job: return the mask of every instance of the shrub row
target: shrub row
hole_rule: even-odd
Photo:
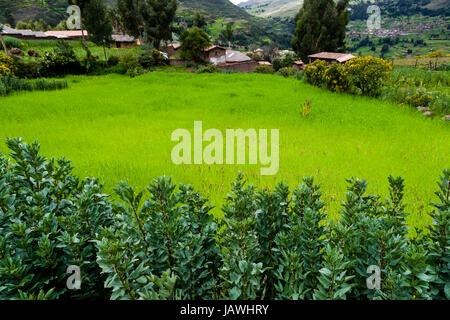
[[[13,76],[7,75],[5,76],[0,76],[0,96],[5,96],[15,91],[27,91],[40,90],[44,91],[57,90],[68,88],[68,84],[66,80],[48,80],[44,78],[38,79],[33,81],[24,79],[20,79]]]
[[[329,64],[325,61],[321,60],[317,60],[307,66],[305,69],[306,80],[313,85],[327,88],[332,91],[339,92],[350,92],[355,94],[359,94],[377,97],[381,92],[383,85],[385,85],[389,75],[392,70],[392,66],[385,60],[369,56],[367,57],[357,57],[350,60],[343,64]]]
[[[47,159],[39,155],[39,144],[26,145],[19,139],[8,139],[7,143],[12,161],[0,156],[0,299],[72,298],[141,299],[448,299],[450,295],[449,253],[450,171],[446,170],[439,184],[438,200],[431,215],[434,220],[427,233],[421,231],[416,238],[409,238],[403,199],[404,182],[402,178],[389,177],[390,197],[386,200],[366,193],[367,182],[351,178],[339,221],[327,222],[320,190],[312,178],[306,178],[293,192],[283,182],[271,190],[258,190],[247,184],[241,173],[235,181],[222,209],[224,217],[218,221],[210,214],[212,205],[189,185],[175,186],[169,178],[163,177],[154,180],[145,191],[138,191],[122,181],[114,191],[120,200],[116,203],[111,202],[97,179],[79,179],[73,175],[70,161],[63,159]],[[66,270],[69,265],[81,266],[81,290],[68,290],[66,286]],[[381,270],[381,286],[372,290],[367,287],[370,266]]]

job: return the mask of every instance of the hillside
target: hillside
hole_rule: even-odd
[[[228,0],[179,0],[179,7],[177,21],[189,26],[192,22],[194,12],[200,11],[204,13],[207,18],[208,24],[208,30],[213,38],[217,39],[228,22],[233,22],[234,28],[234,40],[235,44],[242,45],[270,43],[275,43],[283,47],[289,47],[294,27],[293,23],[277,20],[267,19],[253,16],[244,10],[233,4]],[[43,6],[38,0],[31,0],[27,1],[19,0],[0,0],[0,23],[6,23],[13,26],[19,21],[25,21],[42,19],[53,26],[57,25],[65,16],[66,9],[70,2],[66,0],[46,0],[47,5]],[[114,4],[116,0],[104,0],[110,5]]]
[[[237,5],[251,14],[256,16],[265,17],[294,17],[298,12],[303,3],[303,0],[251,0],[240,3]]]
[[[351,10],[351,16],[352,20],[367,19],[367,6],[375,4],[381,8],[382,14],[393,17],[408,15],[420,14],[428,16],[441,15],[450,15],[448,0],[363,0],[351,0],[349,6]],[[250,0],[239,3],[240,7],[253,15],[263,17],[294,17],[301,7],[303,0]]]

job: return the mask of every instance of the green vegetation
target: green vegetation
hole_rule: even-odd
[[[296,23],[296,27],[292,41],[292,46],[294,50],[304,61],[308,61],[308,55],[324,51],[331,52],[343,52],[345,49],[346,26],[349,21],[347,8],[348,0],[340,0],[336,2],[333,0],[305,0],[304,4],[295,19]]]
[[[370,192],[383,195],[386,189],[385,177],[391,174],[403,176],[408,185],[405,200],[412,215],[408,219],[409,225],[419,227],[429,223],[427,216],[435,177],[442,168],[448,167],[450,134],[447,122],[428,119],[412,108],[400,108],[396,105],[369,98],[328,92],[292,78],[253,74],[200,74],[154,72],[132,79],[114,74],[98,77],[73,76],[67,77],[70,89],[56,92],[36,92],[2,98],[0,110],[0,138],[20,136],[29,141],[39,139],[45,154],[68,157],[77,163],[76,173],[81,176],[97,176],[106,182],[109,191],[122,179],[140,188],[145,187],[152,178],[166,174],[178,181],[189,182],[211,199],[215,205],[221,205],[229,184],[240,170],[246,172],[251,182],[259,187],[270,186],[281,180],[294,187],[302,176],[314,176],[323,186],[324,199],[328,204],[330,212],[336,212],[345,190],[344,180],[354,175],[371,181]],[[205,128],[216,128],[223,131],[227,128],[266,128],[280,129],[280,169],[277,176],[260,176],[258,166],[244,165],[214,165],[176,166],[171,162],[170,153],[175,144],[170,141],[171,133],[178,128],[192,129],[194,120],[202,120]],[[307,100],[311,100],[312,109],[307,118],[303,118],[298,107]]]
[[[445,169],[439,181],[427,234],[409,239],[406,219],[409,215],[404,202],[405,183],[403,178],[388,176],[389,196],[384,198],[369,193],[367,181],[350,178],[338,221],[326,222],[326,204],[322,199],[321,187],[311,178],[304,178],[292,192],[285,183],[279,183],[272,189],[257,190],[239,173],[223,206],[224,219],[217,220],[210,213],[212,205],[190,185],[176,185],[168,177],[154,178],[145,191],[137,190],[125,182],[120,182],[114,190],[120,201],[112,203],[98,180],[91,178],[81,180],[74,175],[70,161],[63,159],[47,159],[41,155],[38,144],[28,145],[20,139],[8,139],[11,159],[0,156],[0,289],[0,299],[145,299],[156,300],[193,299],[260,300],[287,299],[340,300],[344,299],[367,300],[444,300],[450,298],[449,251],[450,171]],[[81,279],[67,278],[66,266],[79,266],[82,275]],[[379,279],[367,278],[378,268]],[[81,290],[67,290],[66,282]]]

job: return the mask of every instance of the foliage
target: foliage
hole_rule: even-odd
[[[39,144],[28,145],[17,139],[7,140],[12,161],[0,156],[0,297],[26,299],[85,298],[138,299],[375,299],[448,299],[449,273],[448,269],[450,170],[445,170],[436,194],[439,200],[435,205],[429,232],[410,239],[407,225],[404,199],[404,179],[389,177],[389,198],[383,200],[378,196],[367,194],[367,182],[356,178],[348,179],[349,185],[339,221],[327,221],[319,185],[315,184],[313,178],[307,178],[291,193],[287,185],[279,183],[272,192],[267,188],[259,191],[247,184],[243,174],[239,174],[222,209],[225,214],[219,225],[210,213],[212,208],[208,201],[190,186],[182,185],[176,186],[167,177],[155,178],[145,191],[138,192],[123,181],[114,189],[120,201],[112,206],[96,179],[80,180],[72,175],[70,162],[64,159],[48,160],[39,155]],[[83,273],[81,291],[71,291],[63,286],[67,265],[79,265]],[[368,286],[368,266],[379,267],[382,284],[374,290]]]
[[[189,186],[180,185],[177,193],[170,179],[163,177],[155,180],[148,188],[149,198],[141,204],[145,191],[138,192],[123,182],[115,189],[122,202],[114,206],[115,224],[104,231],[102,239],[96,242],[99,249],[98,262],[104,273],[108,276],[105,285],[113,290],[111,299],[210,299],[215,297],[214,293],[218,276],[219,260],[218,248],[214,239],[218,228],[209,212],[211,208],[202,197]]]
[[[384,59],[376,58],[370,56],[366,57],[357,57],[346,62],[344,74],[349,77],[349,81],[352,87],[358,88],[362,95],[375,96],[379,96],[382,86],[386,84],[389,75],[392,70],[392,65]]]
[[[138,57],[134,55],[130,54],[124,54],[126,55],[122,55],[119,59],[119,63],[118,65],[121,69],[123,73],[125,73],[130,70],[138,68],[140,66],[139,63]]]
[[[363,95],[374,96],[380,95],[382,87],[387,84],[388,77],[393,67],[385,60],[369,56],[367,57],[356,57],[348,61],[344,64],[329,64],[322,60],[316,60],[305,68],[307,82],[316,86],[321,86],[326,87],[332,91],[341,92],[350,92]]]
[[[216,66],[212,64],[207,64],[209,65],[202,66],[197,69],[196,73],[202,74],[200,73],[218,73],[220,70]]]
[[[82,74],[85,70],[80,63],[77,58],[75,54],[74,50],[67,42],[63,41],[57,41],[57,47],[51,52],[46,52],[43,57],[42,64],[42,74],[49,76],[54,76],[70,74]]]
[[[203,30],[196,27],[194,27],[189,30],[184,31],[180,37],[181,44],[180,51],[180,55],[182,59],[190,60],[194,60],[196,62],[203,62],[204,58],[203,50],[211,45],[211,41],[207,33]]]
[[[109,18],[107,8],[103,0],[90,0],[83,14],[84,25],[87,31],[89,36],[89,40],[98,45],[104,47],[109,47],[112,40],[113,27],[111,22]],[[106,51],[104,51],[105,61],[107,61]]]
[[[95,179],[86,179],[82,181],[72,175],[72,165],[65,159],[46,159],[39,154],[39,146],[36,142],[29,146],[20,139],[8,139],[7,144],[11,151],[12,162],[2,156],[0,160],[0,299],[25,298],[62,298],[103,298],[107,293],[103,288],[103,279],[96,261],[96,250],[93,241],[102,226],[107,226],[110,220],[111,206],[102,191],[103,186]],[[79,266],[83,275],[81,289],[72,291],[66,288],[64,279],[68,277],[65,270],[72,265]]]
[[[24,79],[20,79],[14,76],[6,75],[0,79],[0,96],[5,96],[15,91],[27,91],[40,90],[44,91],[57,90],[68,88],[67,80],[47,80],[43,78],[32,81]]]
[[[266,74],[274,74],[275,72],[274,68],[270,67],[272,66],[262,65],[260,65],[255,68],[255,73]]]
[[[294,56],[290,55],[286,55],[281,58],[277,58],[272,60],[272,62],[274,70],[278,72],[281,68],[288,68],[292,67],[295,61],[295,60]]]
[[[141,39],[148,40],[156,49],[160,49],[162,41],[168,41],[172,39],[172,31],[170,27],[174,19],[178,4],[177,0],[144,0],[140,1],[132,0],[118,0],[118,8],[123,25],[130,34]]]
[[[339,52],[345,50],[345,28],[349,21],[347,8],[348,0],[340,0],[336,2],[333,0],[305,0],[302,7],[297,15],[295,19],[296,25],[294,36],[292,40],[292,46],[295,52],[300,56],[303,61],[307,61],[307,56],[315,53],[324,51],[331,52]]]
[[[301,105],[300,112],[303,118],[307,118],[311,111],[312,107],[312,105],[311,100],[306,100],[304,104]]]
[[[279,68],[278,73],[285,77],[291,77],[296,75],[297,74],[297,70],[292,67],[284,67],[280,69]]]
[[[1,77],[1,76],[10,75],[14,75],[16,69],[13,58],[7,56],[0,52],[0,79]]]
[[[424,107],[428,107],[431,105],[432,101],[432,96],[429,95],[422,91],[417,91],[416,93],[411,96],[407,96],[404,101],[404,103],[408,104],[414,107],[418,107],[420,106]]]

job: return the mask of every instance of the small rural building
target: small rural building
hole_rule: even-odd
[[[321,52],[316,54],[310,55],[308,56],[310,64],[316,60],[323,60],[331,64],[334,63],[344,63],[354,58],[355,58],[355,56],[351,54],[341,53],[325,52]]]
[[[163,50],[165,52],[168,54],[168,57],[179,56],[179,49],[181,46],[181,44],[177,43],[169,43],[171,44],[167,44]]]
[[[302,60],[298,60],[294,62],[292,67],[297,70],[303,70],[305,67],[305,65]]]
[[[273,67],[273,65],[268,61],[258,61],[258,65],[260,66],[264,66]]]
[[[204,52],[204,60],[206,61],[219,60],[222,58],[226,55],[227,49],[223,47],[217,45],[213,45],[203,50]]]
[[[253,60],[245,54],[241,52],[232,50],[226,50],[225,63],[221,63],[217,64],[217,67],[227,70],[246,73],[254,72],[255,68],[258,66],[258,62]]]
[[[42,32],[38,31],[26,30],[14,29],[3,25],[2,35],[4,35],[25,40],[71,40],[78,41],[82,38],[82,34],[81,30],[72,30],[50,31]],[[135,38],[127,35],[113,35],[112,38],[115,43],[116,48],[127,48],[135,46],[136,42]],[[88,35],[87,31],[83,31],[86,37]]]

